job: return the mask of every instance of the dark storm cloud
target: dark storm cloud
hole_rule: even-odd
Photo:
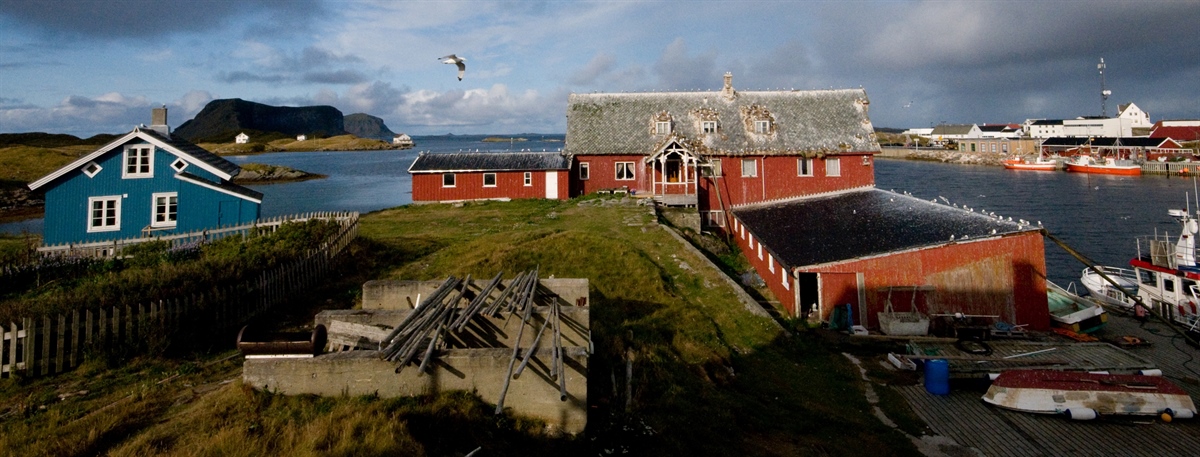
[[[71,36],[95,39],[156,37],[182,31],[196,32],[210,30],[243,15],[254,13],[265,13],[272,18],[271,23],[288,23],[294,30],[297,26],[296,20],[321,16],[323,9],[318,0],[296,0],[284,2],[269,0],[215,1],[167,0],[127,0],[105,1],[73,0],[6,0],[0,3],[0,16],[9,18],[20,24],[39,29],[55,37]]]

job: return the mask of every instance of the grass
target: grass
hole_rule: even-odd
[[[12,182],[22,186],[54,171],[88,153],[95,150],[96,146],[87,145],[52,148],[24,146],[16,146],[0,148],[0,182]]]
[[[362,281],[381,278],[442,279],[450,274],[483,277],[538,268],[542,276],[589,278],[594,352],[589,362],[589,423],[586,436],[557,438],[543,435],[541,423],[516,416],[494,416],[488,407],[464,392],[414,398],[280,396],[221,381],[238,377],[238,360],[220,361],[227,353],[218,348],[193,360],[155,359],[118,367],[91,366],[57,378],[0,382],[0,405],[20,405],[0,408],[0,448],[64,455],[463,455],[480,446],[490,455],[562,455],[628,453],[646,455],[919,455],[905,436],[874,419],[862,392],[856,369],[845,362],[840,347],[812,330],[789,334],[768,319],[747,313],[726,283],[657,225],[651,209],[595,198],[580,200],[409,206],[368,214],[361,221],[360,239],[351,246],[345,268],[322,289],[305,295],[292,313],[263,320],[285,326],[309,322],[316,308],[352,306]],[[89,390],[87,395],[56,401],[59,392]],[[115,404],[104,413],[95,412],[103,404]],[[156,381],[187,372],[167,382]],[[627,382],[626,364],[633,366]]]
[[[242,144],[230,143],[201,143],[197,145],[214,153],[224,155],[240,155],[275,152],[337,151],[380,150],[397,149],[397,147],[388,142],[376,139],[360,138],[350,134],[324,138],[319,138],[297,141],[293,138],[275,139],[265,143],[258,142]]]

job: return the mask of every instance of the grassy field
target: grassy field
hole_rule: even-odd
[[[125,361],[108,367],[97,362],[55,379],[0,381],[0,449],[21,449],[32,455],[464,455],[479,446],[489,455],[602,455],[628,453],[646,455],[920,455],[904,435],[873,418],[856,370],[839,352],[870,350],[846,346],[824,333],[790,325],[786,332],[770,320],[747,313],[726,283],[657,225],[650,208],[600,199],[581,200],[410,206],[369,214],[362,219],[360,240],[353,245],[341,275],[263,322],[282,327],[303,326],[321,308],[346,308],[356,304],[362,280],[383,278],[440,279],[452,274],[485,277],[539,268],[542,276],[589,278],[595,353],[589,361],[589,425],[585,437],[547,437],[538,422],[511,415],[493,416],[489,408],[463,392],[413,399],[287,397],[248,389],[238,382],[240,359],[227,346],[165,358]],[[885,392],[883,405],[907,432],[920,433],[921,425],[903,421],[905,408]],[[895,383],[882,369],[871,372]],[[632,375],[626,383],[626,363],[632,365]]]
[[[351,135],[342,135],[327,138],[311,139],[297,142],[294,138],[278,139],[265,143],[249,143],[245,144],[227,143],[201,143],[197,145],[214,153],[224,155],[240,155],[275,152],[332,151],[383,150],[397,148],[390,143],[382,140],[361,138]]]
[[[53,148],[22,146],[0,148],[0,183],[7,182],[22,186],[51,172],[77,159],[81,156],[96,149],[96,146],[73,146]]]

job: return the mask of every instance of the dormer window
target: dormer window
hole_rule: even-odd
[[[717,131],[717,121],[703,121],[701,124],[702,133],[707,134],[715,134]]]
[[[132,145],[125,148],[123,160],[123,178],[149,178],[153,177],[153,155],[154,146],[147,144],[141,145]]]
[[[655,133],[658,135],[666,135],[671,133],[671,121],[657,121],[655,124]]]
[[[766,134],[770,132],[770,121],[766,120],[754,120],[754,133],[762,134]]]
[[[83,173],[90,178],[94,177],[97,174],[103,169],[100,165],[93,161],[88,163],[82,170]]]

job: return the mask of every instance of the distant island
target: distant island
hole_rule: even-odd
[[[483,142],[524,142],[529,140],[527,138],[513,137],[494,137],[487,137],[481,140]]]
[[[242,184],[266,184],[303,181],[326,178],[326,175],[311,173],[284,166],[256,163],[246,163],[239,166],[242,170],[232,181]]]

